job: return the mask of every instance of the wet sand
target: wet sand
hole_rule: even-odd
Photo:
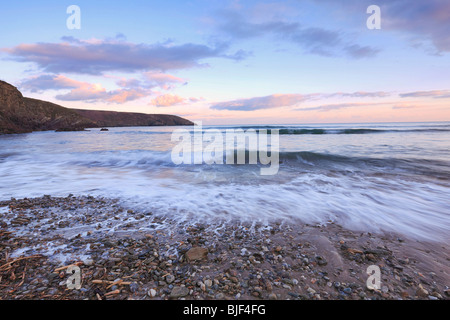
[[[121,299],[175,299],[238,300],[243,299],[304,300],[417,299],[434,300],[450,298],[450,253],[448,244],[418,241],[394,234],[375,234],[349,231],[334,223],[323,225],[309,225],[298,222],[274,222],[269,225],[247,224],[219,221],[212,224],[200,223],[185,224],[163,217],[151,212],[136,212],[120,205],[118,200],[85,196],[75,197],[71,195],[65,198],[45,197],[0,202],[0,298],[5,300],[26,299],[73,300],[90,299],[101,300]],[[367,288],[367,267],[377,265],[381,271],[381,288],[375,290]],[[67,268],[71,265],[79,266],[81,276],[81,289],[70,289],[67,285]]]

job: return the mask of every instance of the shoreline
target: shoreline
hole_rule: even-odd
[[[334,223],[318,226],[299,223],[275,222],[268,226],[239,223],[198,224],[185,225],[150,212],[137,212],[121,206],[117,200],[87,196],[70,196],[64,198],[48,197],[4,201],[0,202],[0,299],[7,300],[23,299],[76,300],[146,299],[243,300],[255,299],[268,300],[311,300],[412,299],[437,300],[450,298],[450,251],[447,244],[411,240],[394,234],[379,234],[350,231]],[[381,290],[371,290],[366,287],[367,268],[372,265],[380,266],[381,273]],[[81,289],[68,289],[66,283],[69,276],[66,272],[67,266],[76,264],[81,270]]]

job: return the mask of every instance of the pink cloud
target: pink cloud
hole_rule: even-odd
[[[144,72],[144,77],[152,84],[161,88],[165,90],[168,90],[173,88],[173,84],[187,84],[186,80],[172,75],[163,73],[155,72],[146,72],[145,74]]]
[[[172,106],[185,103],[185,99],[177,95],[167,94],[156,97],[150,102],[150,106],[151,105],[159,107],[165,107]]]
[[[75,80],[62,75],[43,75],[27,79],[20,84],[21,89],[33,92],[41,92],[47,90],[59,90],[70,89],[70,91],[62,94],[56,95],[56,99],[63,101],[78,101],[95,102],[99,101],[111,103],[116,103],[120,104],[148,96],[152,93],[149,88],[140,87],[138,82],[133,82],[134,79],[128,80],[125,79],[120,82],[122,88],[114,90],[108,91],[99,83],[91,83]]]

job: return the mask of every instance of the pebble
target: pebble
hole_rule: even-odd
[[[268,298],[270,299],[268,300],[278,300],[278,298],[276,294],[274,293],[270,293]]]
[[[175,281],[175,276],[171,275],[167,275],[169,276],[166,276],[166,281],[169,285],[170,284]]]
[[[157,294],[156,290],[154,289],[150,289],[148,293],[150,297],[154,298]]]
[[[345,289],[344,287],[343,292],[347,294],[351,294],[352,293],[352,289],[348,287],[346,288]]]
[[[416,295],[419,297],[423,298],[428,297],[429,294],[427,290],[423,288],[422,284],[419,284],[419,287],[416,291]]]
[[[315,294],[316,292],[313,288],[309,287],[308,286],[307,292],[311,294]]]
[[[189,250],[185,253],[186,258],[189,262],[206,259],[206,258],[208,254],[208,249],[200,247],[194,247]]]
[[[185,287],[174,287],[171,292],[170,295],[171,298],[178,298],[187,296],[189,293],[189,289]]]

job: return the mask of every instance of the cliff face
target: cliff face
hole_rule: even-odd
[[[22,114],[21,111],[25,109],[25,106],[22,94],[13,86],[5,82],[0,81],[0,133],[20,133],[30,131],[21,127],[18,120]]]
[[[35,131],[54,130],[62,131],[73,130],[81,130],[85,128],[127,126],[163,126],[186,125],[193,125],[193,123],[180,117],[169,115],[156,115],[122,112],[100,111],[69,109],[49,102],[23,97],[20,91],[15,87],[3,81],[0,81],[0,134],[17,133],[23,133]]]
[[[24,98],[25,105],[27,110],[32,117],[32,121],[30,123],[33,131],[56,130],[70,129],[77,130],[89,127],[96,127],[95,123],[90,120],[83,117],[73,110],[45,101],[28,98]]]
[[[35,131],[69,129],[77,130],[87,127],[95,127],[96,125],[91,120],[84,118],[74,111],[52,103],[35,99],[28,98],[24,98],[19,90],[15,87],[5,82],[0,81],[0,133],[23,133]]]
[[[103,111],[87,110],[73,109],[75,112],[84,117],[91,120],[99,126],[104,127],[116,127],[139,126],[173,126],[194,125],[191,121],[174,115],[148,114],[124,112]]]

